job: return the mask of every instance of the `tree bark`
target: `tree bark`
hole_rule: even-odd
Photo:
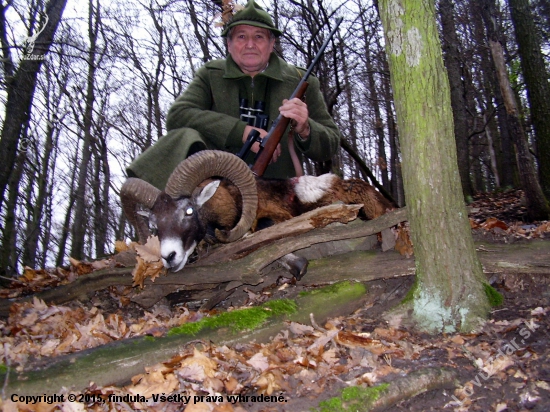
[[[100,6],[99,1],[94,8],[94,0],[89,0],[88,29],[88,34],[90,43],[88,54],[88,69],[86,85],[85,105],[82,122],[83,135],[82,144],[82,155],[80,164],[78,170],[78,179],[75,194],[75,199],[74,214],[71,235],[71,256],[79,260],[84,259],[84,249],[89,216],[87,212],[88,206],[86,198],[88,174],[92,151],[93,139],[94,139],[92,130],[94,114],[96,73],[97,69],[97,58],[98,54],[97,43],[99,33],[100,17]]]
[[[466,93],[463,77],[463,70],[461,61],[460,46],[460,42],[457,35],[454,17],[455,12],[452,0],[440,0],[439,5],[439,10],[441,18],[443,54],[449,80],[451,97],[451,103],[454,122],[454,133],[456,142],[458,159],[458,165],[463,193],[465,199],[471,199],[473,194],[473,189],[470,177],[470,162],[469,125],[467,112]]]
[[[484,278],[481,265],[476,254],[462,192],[458,168],[448,81],[444,65],[435,18],[435,8],[433,2],[428,0],[384,0],[379,2],[381,19],[384,27],[403,156],[403,175],[412,240],[415,250],[417,284],[413,292],[413,298],[407,305],[412,311],[412,319],[418,329],[434,333],[474,330],[488,315],[489,303],[484,291]]]
[[[527,96],[530,108],[531,120],[535,134],[538,158],[540,180],[543,191],[547,199],[550,198],[550,99],[550,83],[549,79],[550,75],[546,67],[541,49],[541,45],[538,28],[534,22],[534,17],[530,8],[530,2],[526,0],[508,0],[511,15],[515,30],[522,70],[527,90]]]

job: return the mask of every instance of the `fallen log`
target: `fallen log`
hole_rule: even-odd
[[[322,407],[331,404],[331,410],[351,410],[361,412],[379,412],[384,411],[402,401],[432,390],[443,388],[452,388],[456,386],[458,374],[455,370],[451,370],[446,368],[422,368],[403,377],[399,377],[392,381],[372,387],[348,387],[343,390],[341,396],[320,403],[321,410],[326,410]]]
[[[356,221],[353,227],[342,223],[338,223],[333,227],[330,223],[339,222],[348,222],[356,218],[360,206],[339,204],[324,207],[263,230],[236,242],[220,247],[194,264],[186,265],[182,270],[158,277],[152,283],[149,279],[145,283],[145,288],[157,288],[155,292],[149,290],[148,295],[157,296],[157,301],[166,295],[180,288],[206,284],[210,285],[231,282],[234,288],[240,284],[256,285],[262,282],[262,271],[273,262],[287,254],[314,244],[328,241],[368,236],[407,219],[405,209],[396,210],[371,221]],[[133,283],[132,275],[133,267],[106,269],[82,276],[72,283],[16,300],[8,300],[0,301],[0,317],[7,317],[12,303],[25,301],[36,297],[52,304],[62,304],[95,291],[116,285],[129,286]],[[153,300],[146,298],[149,305],[155,304]]]

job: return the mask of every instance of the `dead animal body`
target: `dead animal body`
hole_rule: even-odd
[[[363,204],[362,218],[373,219],[392,209],[393,205],[369,184],[359,179],[343,180],[331,173],[319,176],[304,176],[283,180],[256,178],[245,163],[235,155],[222,151],[206,150],[195,154],[181,162],[171,175],[163,192],[146,182],[136,178],[128,178],[121,189],[121,203],[128,220],[137,230],[140,242],[144,243],[149,235],[147,220],[139,213],[142,206],[149,210],[149,220],[157,228],[163,264],[173,271],[181,270],[196,247],[203,240],[210,242],[231,242],[237,240],[250,230],[254,231],[292,218],[308,211],[337,202],[348,204]],[[295,256],[285,256],[282,263],[286,268],[290,260],[296,275],[304,275],[307,265],[303,261],[296,263]]]

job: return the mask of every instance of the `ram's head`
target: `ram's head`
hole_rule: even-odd
[[[141,179],[129,178],[122,186],[120,195],[123,209],[129,221],[137,230],[140,243],[144,243],[150,234],[148,221],[156,227],[160,243],[161,255],[164,266],[174,271],[182,269],[197,245],[206,236],[207,218],[212,212],[203,210],[204,205],[216,192],[221,181],[215,179],[198,190],[197,187],[205,180],[213,177],[229,179],[240,192],[242,200],[242,209],[238,223],[231,230],[216,230],[216,238],[221,242],[231,242],[240,238],[249,230],[255,218],[258,204],[256,183],[253,174],[242,160],[231,153],[209,150],[196,153],[180,163],[169,178],[164,192]],[[148,214],[148,218],[141,213],[144,207]]]

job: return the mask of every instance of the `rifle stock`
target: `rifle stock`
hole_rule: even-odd
[[[262,176],[270,162],[275,151],[283,136],[288,126],[290,119],[283,116],[279,115],[273,124],[267,135],[265,136],[260,145],[260,149],[255,158],[254,163],[251,167],[252,172],[257,176]],[[290,98],[296,97],[302,99],[308,86],[308,84],[305,80],[300,82],[300,83]]]

